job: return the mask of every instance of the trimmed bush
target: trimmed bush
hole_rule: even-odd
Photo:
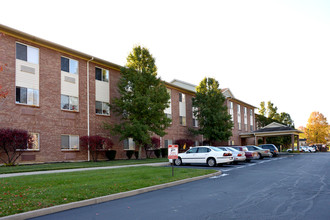
[[[107,158],[110,160],[114,160],[116,156],[116,150],[107,150],[109,151],[105,151],[107,152],[105,153]]]
[[[134,153],[134,151],[132,150],[127,150],[126,153],[127,158],[130,159],[131,159]]]
[[[157,158],[159,158],[161,153],[160,149],[155,149],[154,151],[154,155],[155,154]]]
[[[139,151],[134,151],[135,158],[138,159],[139,159]]]
[[[161,149],[161,154],[163,158],[166,158],[168,155],[168,148],[161,148],[160,151]]]

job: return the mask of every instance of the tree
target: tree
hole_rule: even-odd
[[[93,161],[96,162],[98,158],[98,154],[102,151],[108,150],[113,146],[113,142],[109,139],[111,138],[106,138],[97,135],[93,136],[84,136],[80,138],[80,143],[81,147],[87,150],[89,145],[89,148],[92,158]]]
[[[139,46],[133,48],[133,50],[127,58],[127,63],[125,67],[121,68],[121,72],[122,76],[118,84],[120,98],[114,98],[111,104],[111,108],[121,119],[119,124],[105,126],[113,133],[119,135],[121,140],[132,138],[139,150],[139,158],[141,158],[142,147],[151,142],[151,136],[155,134],[161,136],[161,137],[165,135],[165,130],[170,124],[171,120],[166,115],[164,111],[169,105],[169,101],[170,97],[167,91],[164,83],[161,79],[157,77],[157,68],[155,64],[155,60],[146,48]]]
[[[33,142],[32,138],[28,133],[27,131],[23,130],[7,128],[1,128],[0,131],[0,155],[5,155],[5,157],[0,157],[1,161],[7,166],[14,166],[16,161],[27,149],[32,147]]]
[[[306,126],[305,135],[306,133],[307,141],[310,143],[321,143],[325,144],[329,135],[329,125],[328,125],[326,117],[321,113],[319,112],[312,112],[308,120],[308,122]]]
[[[259,113],[261,116],[266,116],[266,112],[265,103],[263,100],[260,104]]]
[[[197,89],[196,96],[192,99],[193,107],[195,107],[194,116],[198,118],[199,124],[199,128],[196,130],[192,130],[193,133],[198,134],[202,134],[207,141],[211,144],[217,141],[225,141],[229,139],[232,135],[232,130],[233,124],[231,120],[231,116],[228,112],[227,107],[225,104],[225,98],[221,91],[219,87],[219,83],[213,78],[207,78],[205,77],[200,83]]]

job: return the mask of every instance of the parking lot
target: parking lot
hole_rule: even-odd
[[[152,219],[162,220],[175,218],[184,219],[261,219],[330,219],[330,212],[328,211],[330,190],[330,153],[316,153],[312,154],[291,155],[259,160],[254,160],[250,163],[240,163],[236,165],[227,165],[211,168],[205,165],[196,165],[175,167],[175,169],[187,168],[210,169],[222,170],[222,175],[138,195],[126,198],[80,208],[41,217],[36,219],[141,219],[145,220]]]

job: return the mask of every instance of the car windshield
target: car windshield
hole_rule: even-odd
[[[225,149],[221,148],[213,147],[209,147],[213,150],[216,151],[227,151]]]
[[[256,146],[254,147],[259,150],[265,150],[263,148]]]
[[[231,147],[229,147],[227,148],[231,151],[240,151],[236,149]]]
[[[254,146],[246,146],[249,151],[253,151],[256,150],[252,147]]]

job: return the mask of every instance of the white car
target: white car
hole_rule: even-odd
[[[198,146],[190,148],[187,152],[178,154],[178,159],[174,159],[174,165],[179,166],[183,164],[190,163],[206,164],[211,167],[215,166],[219,164],[223,164],[233,162],[233,157],[231,152],[226,150],[217,148],[218,147],[206,146]],[[172,163],[172,159],[168,160]]]
[[[309,152],[313,153],[317,153],[316,152],[315,148],[308,146],[308,148]]]
[[[236,149],[229,147],[219,147],[220,149],[224,149],[228,151],[231,151],[233,155],[234,161],[232,162],[236,163],[234,162],[238,163],[236,162],[242,162],[246,160],[245,152],[244,151],[240,151]]]

